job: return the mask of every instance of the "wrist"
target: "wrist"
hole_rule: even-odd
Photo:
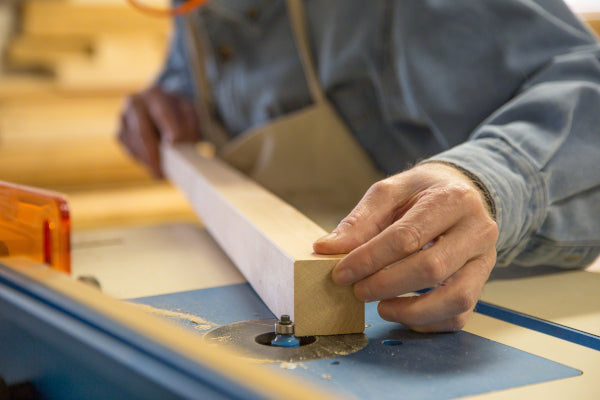
[[[436,164],[445,168],[451,169],[470,182],[478,191],[482,199],[482,201],[488,212],[491,218],[495,221],[497,215],[495,202],[489,190],[483,182],[472,172],[456,164],[446,161],[433,160],[429,161],[424,161],[418,165],[428,164],[426,165]]]

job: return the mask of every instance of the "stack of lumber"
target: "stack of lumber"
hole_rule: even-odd
[[[178,191],[165,183],[153,181],[145,170],[128,156],[116,139],[121,109],[126,96],[148,85],[162,66],[170,32],[170,20],[147,17],[132,9],[122,0],[25,0],[20,3],[16,21],[17,29],[7,45],[5,75],[0,74],[0,180],[56,190],[67,194],[71,200],[74,228],[136,223],[189,218],[194,214]],[[151,0],[156,5],[165,5],[168,0]]]
[[[7,69],[11,71],[44,69],[52,74],[24,73],[0,76],[0,180],[67,191],[73,188],[90,187],[151,181],[146,172],[126,155],[115,139],[120,111],[125,96],[144,87],[151,81],[163,63],[170,29],[170,21],[146,16],[132,9],[122,0],[28,0],[22,2],[17,21],[18,29],[7,47]],[[158,5],[167,3],[161,0]]]
[[[140,13],[128,6],[124,1],[60,0],[28,0],[22,3],[20,26],[19,32],[7,49],[7,62],[9,67],[18,68],[34,67],[47,69],[54,74],[56,85],[63,89],[92,90],[102,89],[131,90],[145,83],[149,77],[157,73],[159,62],[163,56],[170,23],[167,18],[153,18]],[[154,0],[152,3],[163,4],[167,2]]]
[[[117,94],[84,97],[55,92],[41,88],[38,93],[25,96],[0,97],[0,180],[10,181],[30,185],[63,190],[76,187],[132,181],[148,180],[147,175],[141,167],[132,162],[115,140],[119,111],[122,104],[122,96]]]

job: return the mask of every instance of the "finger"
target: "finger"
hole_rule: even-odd
[[[162,173],[160,164],[159,143],[159,133],[150,116],[146,105],[140,96],[132,96],[128,109],[124,116],[127,128],[124,133],[126,146],[132,153],[137,158],[144,163],[155,177],[162,177]]]
[[[180,104],[175,97],[166,93],[158,87],[153,87],[143,94],[148,106],[149,114],[154,121],[160,133],[161,138],[165,139],[169,143],[175,143],[184,140],[189,135],[186,131],[185,121],[179,116],[178,110]]]
[[[380,302],[378,309],[380,315],[383,319],[401,323],[409,327],[421,330],[428,330],[445,326],[447,330],[454,330],[462,328],[459,323],[464,323],[463,316],[473,310],[478,300],[484,285],[495,263],[495,250],[491,250],[487,255],[472,259],[462,268],[446,281],[432,290],[419,296],[409,297],[398,297]]]
[[[354,284],[354,291],[357,297],[364,301],[384,300],[425,288],[434,286],[450,277],[471,259],[486,253],[493,249],[497,235],[495,227],[491,224],[478,223],[470,219],[466,222],[456,225],[446,232],[438,237],[432,245],[412,256],[390,266],[382,269]],[[472,240],[475,236],[476,240]]]
[[[336,254],[347,253],[366,242],[378,234],[393,222],[394,218],[398,215],[398,204],[405,205],[405,199],[399,197],[402,190],[400,185],[396,187],[391,183],[392,177],[373,184],[349,215],[345,217],[331,233],[317,240],[313,245],[314,252],[321,254]]]
[[[338,284],[351,284],[415,253],[458,222],[469,210],[468,204],[462,204],[457,200],[463,198],[466,192],[465,185],[457,185],[459,184],[429,191],[424,191],[415,204],[397,221],[366,243],[355,249],[337,264],[333,271],[333,280]]]
[[[177,109],[182,122],[183,122],[182,135],[181,139],[175,138],[176,141],[184,141],[193,142],[201,139],[200,125],[196,111],[192,102],[184,97],[178,97],[179,106]]]
[[[469,310],[469,311],[447,319],[442,321],[435,322],[433,323],[420,326],[407,326],[411,329],[417,332],[425,333],[454,332],[458,331],[464,328],[469,318],[473,312],[473,310]]]

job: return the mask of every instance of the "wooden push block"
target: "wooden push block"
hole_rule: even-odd
[[[278,317],[288,313],[295,323],[297,336],[357,333],[364,331],[364,305],[355,298],[351,287],[336,287],[331,278],[331,270],[342,256],[323,256],[312,253],[312,243],[326,232],[298,211],[239,172],[218,159],[201,156],[194,145],[162,146],[162,162],[165,175],[184,192],[207,229],[228,255],[272,312]]]

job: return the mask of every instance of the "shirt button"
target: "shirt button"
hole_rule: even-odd
[[[258,16],[258,12],[257,9],[252,7],[253,8],[248,8],[245,13],[247,17],[248,18],[252,20],[257,20]]]
[[[226,61],[230,60],[233,56],[233,50],[232,46],[225,44],[224,45],[220,45],[218,48],[218,52],[219,56],[222,61]]]

